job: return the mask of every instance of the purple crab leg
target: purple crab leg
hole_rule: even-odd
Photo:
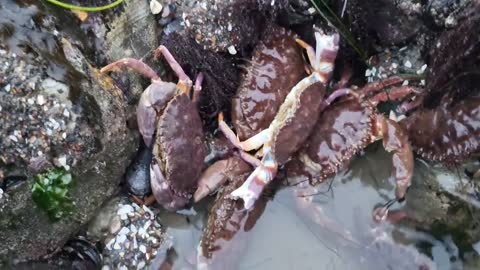
[[[399,100],[404,98],[413,92],[415,88],[414,87],[406,86],[401,86],[390,90],[391,91],[385,92],[381,92],[373,96],[370,100],[374,105],[378,104],[378,103],[387,101],[392,100]]]
[[[336,90],[327,97],[323,102],[320,111],[322,111],[332,103],[338,98],[347,95],[351,95],[358,98],[360,96],[356,92],[348,88],[341,88],[343,89],[338,89]]]
[[[139,60],[132,58],[124,58],[111,63],[104,67],[100,69],[100,72],[104,73],[112,71],[119,71],[121,68],[126,67],[130,68],[153,80],[161,80],[160,78],[154,70],[140,60]]]
[[[204,78],[204,74],[201,72],[197,75],[193,89],[194,91],[193,90],[192,102],[197,105],[200,99],[200,94],[202,89],[202,85]]]
[[[179,84],[179,90],[183,93],[189,94],[190,89],[192,85],[192,81],[190,79],[186,74],[180,65],[175,59],[168,49],[165,46],[161,45],[156,49],[154,53],[154,57],[157,59],[161,57],[160,56],[164,55],[163,56],[171,68],[175,73],[179,79],[178,86]]]

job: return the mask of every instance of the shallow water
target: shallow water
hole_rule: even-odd
[[[430,269],[476,269],[467,267],[458,257],[463,251],[458,248],[448,233],[437,239],[429,232],[423,232],[401,225],[375,225],[371,219],[371,211],[376,204],[385,202],[394,195],[393,186],[389,179],[390,171],[389,154],[379,147],[370,147],[368,153],[352,162],[350,170],[336,176],[329,191],[329,183],[320,186],[320,195],[316,195],[314,200],[321,209],[320,224],[314,222],[297,209],[292,192],[293,188],[281,189],[268,204],[264,213],[250,232],[240,232],[233,240],[248,237],[247,249],[241,260],[238,269],[360,269],[418,269],[420,262],[430,265]],[[189,217],[190,223],[183,217],[172,214],[160,217],[169,227],[166,232],[174,238],[174,248],[178,255],[174,269],[181,269],[185,266],[195,262],[195,248],[198,244],[201,234],[201,228],[204,212],[202,208],[197,207],[197,215]],[[445,177],[458,177],[458,175],[443,173],[440,178],[445,182],[452,183]],[[424,164],[417,162],[418,171],[428,169]],[[419,180],[419,173],[415,173],[415,180]]]

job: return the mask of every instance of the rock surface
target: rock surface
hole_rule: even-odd
[[[85,143],[76,149],[74,144],[64,144],[67,154],[71,153],[63,165],[70,167],[74,180],[74,186],[70,192],[71,197],[76,205],[75,211],[73,215],[52,223],[45,212],[36,205],[32,199],[31,188],[33,181],[29,172],[23,168],[28,180],[24,181],[12,188],[7,188],[0,205],[0,262],[18,261],[38,259],[59,247],[83,225],[87,223],[95,214],[97,208],[117,190],[123,174],[137,147],[138,136],[126,127],[127,118],[125,102],[119,89],[114,86],[110,78],[100,73],[90,65],[78,50],[64,39],[63,46],[66,57],[75,70],[69,70],[72,74],[76,74],[74,87],[69,96],[74,110],[81,116],[73,123],[80,128],[79,133],[74,134],[75,138]],[[21,99],[26,97],[20,95],[9,97],[13,99]],[[46,158],[53,158],[50,151]],[[41,128],[41,124],[37,124],[33,127]],[[26,162],[19,162],[21,166]]]

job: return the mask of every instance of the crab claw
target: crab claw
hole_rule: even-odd
[[[252,170],[251,166],[245,162],[239,157],[235,156],[228,159],[218,161],[213,164],[203,172],[198,182],[198,187],[194,195],[194,202],[196,203],[216,190],[221,186],[228,180],[230,180],[235,177],[242,174],[247,173]]]
[[[173,83],[165,82],[157,80],[153,80],[151,85],[142,93],[137,109],[137,119],[139,131],[141,133],[145,143],[145,145],[150,146],[151,144],[153,135],[155,131],[155,127],[157,111],[160,111],[166,105],[168,101],[172,99],[176,92],[176,85]]]
[[[244,208],[248,210],[252,207],[261,194],[265,186],[272,181],[276,174],[277,173],[278,165],[270,152],[267,152],[263,158],[261,165],[257,167],[242,185],[231,193],[231,196],[235,198],[241,198],[244,202]]]

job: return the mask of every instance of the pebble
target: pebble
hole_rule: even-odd
[[[408,59],[404,64],[404,66],[408,68],[412,68],[412,64]]]
[[[150,9],[151,13],[155,15],[160,13],[162,11],[163,7],[163,5],[156,0],[151,0],[150,3]]]
[[[227,50],[228,50],[228,52],[232,55],[236,55],[237,53],[237,51],[233,45],[229,46]]]
[[[113,218],[110,225],[110,230],[109,230],[111,234],[115,234],[120,230],[122,225],[121,222],[120,218],[117,216]]]
[[[138,264],[137,269],[143,269],[146,265],[145,261],[140,261]]]
[[[129,269],[146,269],[151,261],[158,252],[158,249],[164,248],[162,243],[164,243],[164,234],[159,223],[155,219],[158,213],[157,209],[151,209],[144,205],[140,206],[134,203],[118,204],[116,211],[116,217],[112,219],[111,223],[116,225],[110,225],[110,232],[116,231],[110,237],[114,238],[108,242],[103,250],[103,264],[113,269],[120,269],[122,265]]]
[[[3,189],[0,188],[0,199],[4,198],[3,197],[4,192]]]

